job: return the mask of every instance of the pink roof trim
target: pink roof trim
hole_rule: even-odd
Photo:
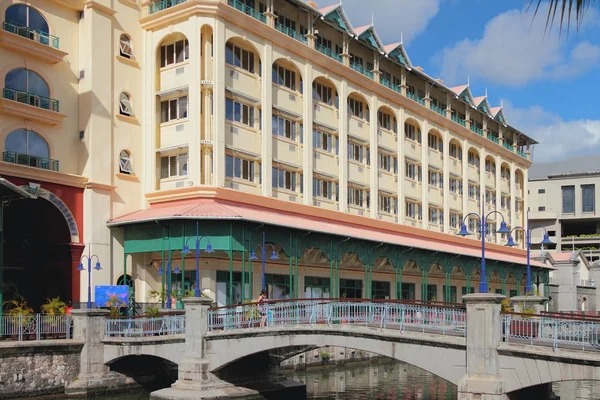
[[[455,93],[458,95],[459,95],[469,86],[467,85],[460,85],[462,86],[451,87],[450,89]]]
[[[373,26],[371,25],[363,25],[365,26],[361,26],[354,29],[354,32],[358,35],[360,35],[366,31]]]
[[[502,109],[502,107],[498,106],[499,107],[494,107],[490,108],[490,113],[495,117]]]
[[[463,247],[454,243],[439,241],[434,242],[423,237],[379,229],[343,222],[336,221],[333,214],[331,219],[327,219],[297,214],[285,211],[278,211],[256,206],[210,199],[191,199],[158,204],[148,209],[135,212],[112,220],[111,224],[127,222],[142,221],[172,217],[188,218],[237,219],[281,226],[297,229],[312,231],[317,227],[320,232],[347,237],[363,238],[375,242],[381,242],[429,250],[446,252],[456,254],[458,249],[463,256],[480,257],[481,251],[475,247]],[[526,264],[525,256],[521,256],[501,253],[496,250],[488,249],[486,253],[486,259],[504,261],[522,265]],[[531,265],[548,268],[545,264],[532,260]]]
[[[333,5],[327,6],[318,10],[318,11],[324,15],[325,15],[334,10],[338,7],[339,7],[339,4],[335,4]]]
[[[484,96],[478,96],[480,97],[473,98],[473,101],[476,106],[478,106],[487,98]]]
[[[403,44],[400,42],[396,42],[398,43],[395,43],[387,45],[384,46],[384,51],[388,53],[392,52],[394,50]]]

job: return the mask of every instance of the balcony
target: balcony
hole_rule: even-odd
[[[54,99],[41,96],[35,94],[4,87],[2,98],[0,102],[0,111],[6,114],[33,120],[50,125],[55,125],[61,122],[67,116],[59,113],[59,101]]]
[[[509,150],[510,151],[514,151],[513,145],[504,141],[503,146],[505,148]]]
[[[524,158],[528,158],[526,152],[521,149],[517,149],[517,154]]]
[[[330,49],[324,46],[319,44],[315,44],[315,49],[321,53],[339,62],[339,63],[343,63],[343,60],[341,56]]]
[[[380,84],[381,84],[386,87],[395,91],[398,93],[401,93],[401,89],[399,85],[396,85],[394,84],[390,81],[382,77],[380,77]]]
[[[466,127],[466,121],[464,119],[460,118],[454,114],[452,114],[451,119],[453,121],[458,124],[463,125],[461,126]]]
[[[230,6],[256,19],[265,24],[267,23],[267,17],[263,14],[256,10],[248,6],[242,2],[237,0],[228,0],[227,3]]]
[[[9,21],[5,21],[3,25],[3,29],[8,32],[21,36],[42,44],[50,46],[56,49],[60,48],[59,47],[59,38],[46,33],[35,30],[28,27],[22,26],[16,23]]]
[[[153,14],[157,12],[161,11],[186,2],[186,0],[161,0],[163,1],[156,2],[149,5],[149,14]]]
[[[33,156],[26,154],[18,153],[9,151],[5,151],[3,154],[3,161],[5,162],[43,169],[55,171],[59,171],[59,161],[47,158]]]
[[[480,128],[479,128],[473,124],[470,125],[470,130],[480,135],[481,136],[483,136],[483,130]]]
[[[279,23],[276,23],[275,26],[277,30],[294,39],[306,45],[308,42],[307,38],[303,35],[299,34],[294,30],[290,28]]]
[[[491,134],[488,133],[487,136],[487,138],[495,143],[499,144],[499,138],[496,137]]]
[[[3,28],[0,32],[0,46],[19,53],[28,56],[53,64],[61,62],[68,53],[59,50],[59,38],[18,24],[10,21],[3,22]]]
[[[445,117],[446,115],[446,110],[445,110],[438,106],[431,103],[430,105],[430,109],[441,115]]]
[[[407,92],[407,94],[406,94],[408,98],[424,106],[425,106],[425,99],[411,92]]]
[[[366,76],[371,79],[374,77],[373,72],[366,70],[361,64],[355,63],[351,63],[350,65],[352,69]]]

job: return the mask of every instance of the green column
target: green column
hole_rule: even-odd
[[[290,254],[288,258],[289,258],[289,275],[290,289],[289,287],[290,293],[290,298],[294,298],[294,291],[295,283],[293,277],[293,265],[292,245],[293,247],[292,239],[292,235],[290,232],[289,237],[289,248]]]
[[[249,290],[248,297],[251,301],[253,298],[253,268],[252,261],[249,257],[248,260],[248,270]],[[252,251],[250,249],[251,243],[250,236],[247,240],[247,247],[248,251]]]
[[[466,279],[466,294],[470,294],[472,292],[470,291],[471,285],[471,274],[467,274],[465,275]]]
[[[339,274],[339,261],[336,259],[334,263],[334,271],[335,291],[335,298],[339,298],[340,296]]]
[[[506,277],[501,277],[502,293],[505,297],[506,295]]]
[[[298,240],[296,237],[295,248],[295,255],[294,259],[295,263],[295,283],[296,281],[295,290],[295,299],[299,298],[299,270],[298,261],[299,257],[298,252]]]
[[[185,246],[185,221],[182,225],[182,249],[181,253],[182,261],[182,270],[181,291],[181,297],[185,297],[185,253],[183,253],[183,249]],[[180,307],[183,308],[183,304],[181,304]]]
[[[516,279],[516,295],[519,296],[520,296],[520,287],[521,281],[520,279]]]
[[[445,295],[445,302],[450,302],[451,300],[450,278],[451,273],[446,272],[445,275],[445,291],[444,289]]]
[[[395,284],[396,296],[396,300],[401,300],[402,298],[402,268],[398,266],[398,267],[395,268]]]

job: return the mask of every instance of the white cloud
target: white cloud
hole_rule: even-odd
[[[557,161],[576,156],[600,153],[600,120],[592,120],[588,119],[565,121],[558,115],[550,112],[539,106],[533,106],[526,108],[516,108],[509,102],[504,100],[504,111],[510,124],[540,142],[535,148],[533,154],[535,162]]]
[[[442,79],[452,82],[464,82],[468,76],[481,78],[487,81],[513,87],[519,87],[535,80],[572,78],[586,73],[600,62],[600,46],[584,41],[577,44],[571,51],[566,50],[571,41],[564,35],[560,38],[557,26],[547,33],[545,29],[545,15],[541,12],[535,19],[531,11],[512,10],[498,15],[486,24],[482,37],[475,40],[465,39],[444,50],[436,56],[436,61],[440,63]],[[587,27],[596,23],[598,14],[594,9],[590,9],[586,15]]]
[[[373,13],[377,33],[381,38],[384,44],[388,44],[400,41],[401,32],[406,45],[408,43],[419,34],[424,31],[431,20],[438,14],[441,0],[378,0],[367,2],[363,0],[343,0],[343,7],[354,27],[371,24],[371,13]],[[336,1],[330,0],[328,4]]]

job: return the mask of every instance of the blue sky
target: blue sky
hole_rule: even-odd
[[[385,45],[399,40],[401,34],[413,65],[422,66],[429,75],[441,79],[449,86],[464,85],[469,77],[473,96],[483,95],[487,88],[490,105],[497,106],[503,100],[507,122],[541,142],[534,148],[534,162],[554,161],[581,154],[600,154],[600,12],[600,7],[588,11],[584,24],[578,32],[574,27],[559,36],[558,29],[545,31],[545,5],[535,20],[532,11],[526,9],[528,0],[375,0],[368,2],[361,0],[343,0],[344,9],[355,27],[370,23],[372,12],[376,29]],[[319,6],[328,6],[331,2],[319,2]]]

